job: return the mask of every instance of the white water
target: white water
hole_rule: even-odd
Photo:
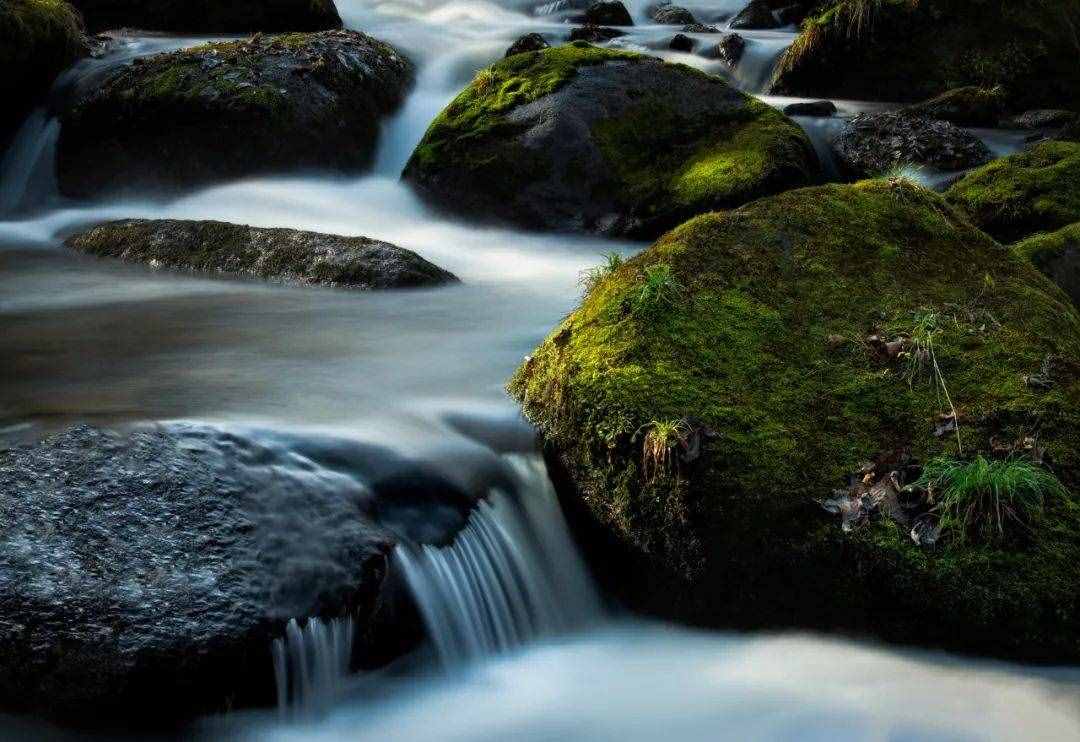
[[[335,618],[324,620],[315,617],[306,620],[303,626],[294,618],[287,625],[284,637],[274,640],[271,649],[273,660],[278,707],[283,716],[306,715],[325,708],[340,694],[349,673],[355,627],[352,617]]]

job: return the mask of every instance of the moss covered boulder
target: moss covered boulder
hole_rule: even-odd
[[[4,0],[0,5],[0,69],[4,70],[0,78],[0,94],[5,102],[0,108],[0,141],[4,140],[4,134],[17,125],[36,99],[43,96],[60,73],[89,52],[82,28],[82,22],[78,13],[72,6],[62,0]]]
[[[1080,220],[1080,143],[1059,141],[1045,141],[1014,155],[994,161],[974,171],[952,186],[946,193],[947,199],[966,213],[980,227],[1001,241],[1010,242],[1038,232],[1054,230]]]
[[[82,12],[91,31],[125,28],[195,33],[239,33],[259,31],[318,31],[341,28],[342,22],[333,0],[151,0],[73,0],[73,4]]]
[[[920,101],[958,87],[971,86],[990,88],[1000,85],[1015,107],[1055,106],[1076,109],[1080,104],[1080,44],[1074,31],[1080,23],[1080,4],[1058,0],[834,0],[824,3],[803,21],[801,34],[783,57],[771,85],[773,93],[867,100]]]
[[[456,277],[427,261],[414,252],[388,243],[363,237],[347,237],[279,228],[261,228],[211,221],[165,220],[137,220],[112,221],[73,235],[66,240],[66,245],[81,252],[99,257],[108,257],[160,267],[247,276],[291,283],[327,285],[358,289],[379,289],[425,287],[456,281]]]
[[[398,108],[413,80],[413,65],[389,45],[359,32],[330,31],[321,33],[255,37],[244,41],[216,42],[136,61],[108,78],[98,90],[64,113],[58,148],[58,174],[61,191],[69,196],[89,197],[102,191],[159,189],[213,182],[252,174],[314,168],[346,172],[361,171],[370,165],[383,118]]]
[[[442,208],[471,216],[512,222],[529,228],[625,235],[654,235],[696,213],[732,206],[812,180],[819,166],[808,139],[799,127],[775,110],[698,71],[645,56],[575,43],[509,58],[483,71],[433,122],[413,154],[402,176],[425,198]]]
[[[1071,299],[1076,306],[1080,308],[1080,221],[1054,232],[1048,233],[1040,233],[1018,243],[1015,247],[1024,256],[1031,260],[1037,268],[1061,288]]]
[[[585,299],[520,367],[508,386],[542,434],[559,483],[582,523],[592,523],[591,544],[609,541],[622,555],[596,561],[616,593],[632,607],[701,624],[760,628],[794,626],[872,634],[886,639],[1063,662],[1080,659],[1080,489],[1080,319],[1063,294],[1023,258],[984,235],[938,195],[899,179],[795,190],[727,212],[702,215],[667,234],[637,257],[594,275]],[[849,532],[816,502],[863,473],[862,463],[901,450],[916,461],[956,453],[961,440],[966,454],[1030,437],[1037,430],[1040,453],[1073,494],[1047,500],[1047,512],[1028,537],[996,545],[943,539],[933,550],[916,544],[906,529],[878,517]],[[924,353],[898,354],[894,338],[913,337],[932,318],[936,371]],[[950,408],[944,388],[959,414],[959,434],[940,422]],[[1050,354],[1053,371],[1037,385],[1030,379],[1044,370]]]

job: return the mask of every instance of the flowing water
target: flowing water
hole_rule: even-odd
[[[346,23],[395,44],[418,64],[418,83],[401,111],[386,124],[373,173],[357,178],[301,173],[229,183],[156,200],[120,199],[73,203],[58,196],[52,169],[60,107],[132,57],[196,43],[198,39],[126,35],[101,59],[85,61],[69,71],[16,135],[0,169],[0,318],[4,348],[0,371],[0,434],[13,440],[82,420],[110,423],[180,418],[287,431],[293,446],[326,434],[371,443],[465,479],[484,455],[505,461],[514,486],[493,486],[453,541],[438,546],[405,537],[394,557],[428,628],[432,650],[360,677],[346,672],[353,626],[298,617],[267,655],[266,672],[275,676],[283,713],[255,712],[208,720],[199,729],[207,737],[296,740],[349,739],[802,739],[934,740],[1080,737],[1077,675],[890,650],[812,636],[735,636],[697,633],[607,618],[570,540],[526,426],[502,389],[514,367],[578,300],[580,274],[612,249],[629,254],[643,245],[464,224],[430,212],[397,180],[402,166],[431,119],[480,68],[496,60],[517,35],[537,30],[554,42],[564,38],[575,1],[554,3],[538,16],[532,3],[509,0],[337,0]],[[461,277],[461,285],[422,291],[368,293],[292,288],[169,272],[78,257],[59,246],[64,235],[82,225],[122,217],[202,218],[375,237],[412,249]],[[617,42],[724,75],[746,90],[760,90],[793,30],[746,32],[747,53],[734,75],[705,54],[705,35],[696,55],[666,51],[673,29],[648,23],[642,0],[629,4],[640,25]],[[743,0],[687,3],[702,22],[725,23]],[[0,737],[64,735],[26,720],[0,719]],[[839,120],[802,120],[823,157]],[[984,132],[999,154],[1022,146],[1019,134]],[[843,116],[882,106],[841,102]]]

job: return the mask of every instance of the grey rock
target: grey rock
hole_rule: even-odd
[[[726,33],[721,38],[716,47],[716,56],[731,67],[736,67],[745,50],[746,42],[742,36],[736,33]]]
[[[618,26],[633,26],[633,21],[625,6],[618,0],[599,0],[588,7],[585,12],[585,23],[601,26],[607,25]]]
[[[622,31],[607,27],[603,27],[590,24],[575,28],[570,32],[569,41],[583,41],[591,43],[601,43],[627,35]]]
[[[769,6],[768,0],[752,0],[749,5],[737,14],[729,24],[732,29],[751,30],[772,29],[781,27],[781,23],[777,20]]]
[[[693,39],[683,34],[676,34],[669,43],[669,47],[671,50],[689,53],[693,50],[695,43]]]
[[[526,52],[537,51],[550,46],[546,40],[538,33],[529,33],[518,38],[507,50],[504,56],[507,57]]]
[[[860,114],[852,119],[832,143],[839,164],[848,172],[857,176],[878,175],[897,165],[929,166],[939,170],[959,170],[980,165],[991,159],[991,153],[982,141],[972,134],[950,123],[895,113]]]
[[[692,12],[683,7],[672,5],[662,5],[655,10],[651,17],[656,23],[666,25],[680,25],[693,24],[697,22]]]
[[[1025,130],[1063,127],[1076,121],[1080,116],[1072,111],[1056,109],[1038,109],[1027,111],[1003,122],[1002,125],[1006,128],[1025,129]]]

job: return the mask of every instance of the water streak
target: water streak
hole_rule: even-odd
[[[307,715],[327,707],[341,692],[350,668],[354,631],[354,620],[348,617],[325,620],[313,616],[302,627],[296,619],[289,620],[284,637],[273,641],[272,650],[279,712],[283,715]]]

